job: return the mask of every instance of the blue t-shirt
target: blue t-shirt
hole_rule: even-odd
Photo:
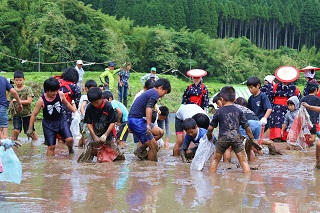
[[[191,142],[192,142],[197,145],[199,144],[201,138],[207,133],[207,129],[202,128],[198,128],[198,133],[196,137],[197,138],[194,138],[191,136],[187,134],[185,135],[183,143],[181,149],[182,150],[186,151],[188,148]]]
[[[136,118],[141,118],[146,117],[146,107],[149,99],[152,99],[156,101],[157,103],[159,96],[159,95],[157,91],[153,88],[154,89],[150,89],[145,92],[142,93],[133,103],[130,109],[128,118],[129,117]]]
[[[112,100],[111,103],[112,106],[115,111],[117,107],[118,108],[121,110],[122,114],[121,122],[124,123],[122,122],[127,122],[128,116],[128,111],[126,107],[120,102],[116,100]],[[117,115],[117,112],[116,113]]]
[[[6,96],[6,91],[10,91],[11,88],[13,88],[12,85],[10,85],[6,78],[5,78],[2,76],[0,76],[0,88],[3,88],[0,91],[0,105],[3,106],[8,107],[8,104]]]
[[[272,109],[271,103],[270,102],[266,94],[262,92],[260,92],[258,96],[251,95],[248,100],[247,107],[248,108],[254,112],[258,117],[260,119],[263,117],[268,109]]]

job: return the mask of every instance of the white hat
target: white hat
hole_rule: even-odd
[[[80,64],[83,65],[83,61],[82,60],[78,60],[77,59],[76,64]]]
[[[274,81],[275,77],[274,75],[267,75],[264,79],[264,80],[270,82],[268,83],[272,83]]]
[[[304,77],[314,78],[315,74],[315,71],[313,70],[304,70]]]

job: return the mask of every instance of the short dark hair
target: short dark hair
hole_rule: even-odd
[[[153,88],[155,83],[155,80],[150,78],[151,79],[149,79],[146,81],[145,82],[144,87],[148,90]]]
[[[261,81],[257,76],[253,76],[251,77],[247,80],[247,81],[246,85],[249,86],[253,86],[256,87],[259,83],[261,87]]]
[[[222,98],[226,101],[230,101],[234,102],[236,94],[235,93],[235,89],[231,86],[227,86],[223,87],[220,91],[220,94]]]
[[[171,91],[171,85],[169,80],[162,78],[161,78],[156,81],[155,82],[154,87],[157,88],[161,86],[162,86],[163,90],[167,90],[167,94],[169,94]]]
[[[235,101],[235,105],[236,104],[243,106],[246,106],[247,105],[247,101],[242,97],[238,97]]]
[[[92,102],[96,101],[97,100],[102,99],[102,92],[100,88],[96,87],[93,87],[89,89],[87,95],[89,101]]]
[[[194,115],[193,114],[192,119],[194,119],[195,120],[198,127],[206,129],[209,127],[210,121],[209,117],[206,114],[202,113],[198,113]]]
[[[18,70],[19,71],[15,71],[14,74],[14,78],[24,78],[24,73],[22,71]]]
[[[113,101],[113,95],[111,91],[107,90],[102,93],[103,98],[108,99],[111,97]]]
[[[184,120],[182,124],[183,125],[183,129],[186,131],[191,129],[195,129],[197,126],[197,125],[196,121],[192,118],[188,118]]]
[[[161,113],[159,114],[163,116],[168,116],[169,115],[169,111],[168,107],[164,106],[160,106],[159,109]]]
[[[70,68],[65,69],[62,74],[62,79],[63,79],[67,81],[74,82],[72,83],[77,83],[79,79],[79,75],[78,71],[74,68],[72,67],[68,67]]]
[[[85,87],[89,89],[92,87],[97,87],[97,85],[96,81],[92,80],[87,80],[85,83]]]
[[[45,80],[44,85],[43,83],[44,91],[44,92],[51,91],[56,91],[60,89],[60,84],[58,80],[54,78],[50,77],[49,79]]]
[[[316,82],[308,82],[307,85],[307,89],[308,93],[312,93],[318,89],[319,88],[319,84]]]
[[[218,93],[214,96],[212,101],[213,103],[217,103],[218,100],[221,100],[221,96],[220,92]]]

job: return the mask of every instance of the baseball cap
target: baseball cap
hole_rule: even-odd
[[[114,67],[115,65],[115,63],[114,62],[110,62],[109,61],[108,66]]]
[[[82,64],[83,66],[83,61],[82,60],[78,60],[77,59],[76,64]]]
[[[151,70],[152,71],[156,72],[156,68],[154,67],[152,67]]]

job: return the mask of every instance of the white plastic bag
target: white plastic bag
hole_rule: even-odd
[[[206,162],[209,160],[213,153],[215,148],[214,143],[208,140],[206,135],[200,139],[198,147],[194,157],[192,161],[191,166],[190,168],[193,170],[198,170],[198,171],[202,170]]]
[[[22,173],[22,168],[21,163],[12,148],[10,148],[5,151],[3,146],[0,146],[0,156],[3,166],[3,171],[4,172],[0,173],[0,181],[11,182],[13,182],[19,184],[21,183]]]
[[[75,144],[77,144],[81,137],[80,128],[80,124],[81,118],[79,112],[75,111],[77,112],[72,113],[72,118],[73,118],[70,126],[70,130],[72,134],[73,138]]]

